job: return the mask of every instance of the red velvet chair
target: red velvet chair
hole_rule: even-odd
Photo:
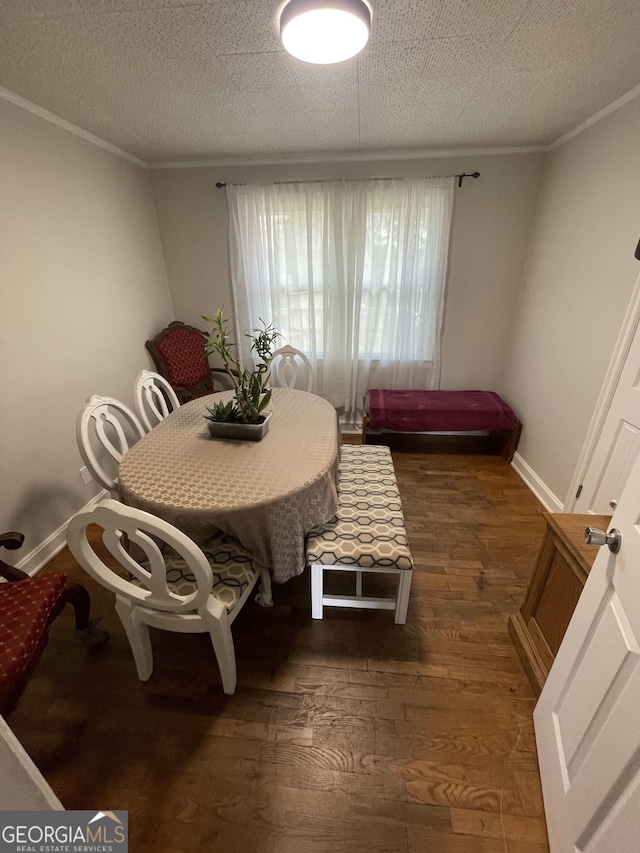
[[[219,368],[211,368],[205,354],[204,348],[206,333],[179,321],[173,321],[145,345],[152,356],[158,373],[166,379],[173,388],[181,405],[191,400],[214,392],[213,374],[219,374],[221,379],[227,377],[226,370]],[[233,386],[222,383],[225,389]]]
[[[76,629],[84,641],[90,644],[101,642],[109,635],[95,627],[96,620],[90,621],[90,600],[88,591],[81,584],[69,583],[65,573],[43,574],[31,577],[0,559],[0,574],[8,583],[0,583],[0,715],[6,717],[15,707],[47,643],[49,626],[68,602],[75,608]],[[13,550],[21,546],[24,538],[22,534],[13,532],[0,534],[0,546]]]

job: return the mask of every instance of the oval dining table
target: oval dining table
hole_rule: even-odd
[[[268,408],[272,413],[267,434],[259,441],[211,439],[204,416],[215,403],[232,399],[232,390],[195,399],[175,410],[129,450],[119,465],[120,498],[128,505],[151,512],[182,530],[200,545],[221,531],[236,538],[253,559],[263,568],[269,568],[275,581],[281,583],[303,572],[306,564],[305,537],[310,529],[331,519],[337,511],[337,481],[340,447],[340,433],[336,412],[331,404],[316,395],[287,388],[274,388]],[[267,590],[263,603],[270,603]]]

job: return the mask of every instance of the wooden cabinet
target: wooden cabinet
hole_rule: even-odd
[[[589,572],[599,549],[584,543],[584,531],[587,526],[609,529],[610,516],[544,513],[546,530],[524,601],[519,611],[510,617],[509,630],[536,694],[540,693],[561,643]]]

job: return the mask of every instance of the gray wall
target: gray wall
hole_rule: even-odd
[[[456,191],[450,254],[449,277],[443,340],[442,387],[450,389],[472,388],[495,389],[499,384],[539,190],[544,154],[524,154],[441,159],[337,163],[153,170],[152,179],[168,277],[177,318],[203,328],[202,314],[210,315],[219,306],[231,307],[228,243],[228,223],[225,191],[215,188],[216,181],[247,182],[319,178],[439,175],[480,170],[479,180],[466,179]]]
[[[0,369],[2,395],[0,473],[2,488],[0,530],[20,529],[27,537],[18,558],[30,552],[64,523],[99,490],[94,486],[83,487],[77,470],[82,466],[75,439],[75,418],[84,400],[95,393],[117,397],[132,404],[132,384],[140,368],[151,366],[143,342],[173,317],[148,171],[14,105],[0,99],[0,266],[2,335]]]
[[[505,369],[502,390],[525,423],[519,454],[560,501],[564,502],[640,267],[633,255],[640,233],[640,98],[635,99],[548,154],[547,166]]]

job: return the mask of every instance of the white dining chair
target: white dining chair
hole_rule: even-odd
[[[180,406],[178,398],[173,388],[166,379],[157,373],[143,369],[139,373],[134,384],[134,398],[137,410],[144,427],[149,431],[172,412]]]
[[[118,399],[94,395],[85,402],[78,415],[76,426],[76,436],[80,454],[86,466],[97,483],[109,491],[112,497],[118,498],[118,476],[117,472],[120,462],[130,446],[145,435],[144,429],[134,412]],[[110,466],[115,469],[115,474],[108,471],[104,464],[103,454],[98,458],[96,445],[100,445],[115,465]]]
[[[314,377],[312,365],[305,353],[293,347],[287,345],[276,350],[273,354],[271,366],[272,384],[278,387],[297,388],[299,383],[301,389],[312,393],[314,385]]]
[[[144,511],[108,499],[90,508],[81,511],[68,522],[67,540],[70,551],[84,570],[100,584],[116,594],[115,608],[129,640],[140,680],[147,681],[154,670],[149,627],[180,633],[209,633],[220,671],[223,689],[226,694],[234,694],[237,682],[235,653],[230,627],[255,585],[261,571],[240,546],[223,538],[213,540],[201,549],[186,535],[170,524]],[[105,563],[96,551],[96,544],[87,537],[87,527],[93,523],[102,528],[102,543],[132,579],[126,579]]]

